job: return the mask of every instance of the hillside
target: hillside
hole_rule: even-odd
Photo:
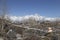
[[[34,18],[30,18],[22,21],[18,21],[14,22],[16,21],[12,22],[9,18],[3,19],[0,18],[0,29],[3,27],[3,30],[0,30],[0,31],[2,31],[0,34],[2,34],[4,36],[3,34],[7,35],[5,34],[11,29],[14,31],[16,31],[14,32],[20,35],[21,35],[20,38],[26,40],[30,40],[28,39],[32,40],[34,39],[35,40],[36,37],[36,40],[41,39],[43,34],[43,36],[48,33],[50,27],[51,29],[53,34],[54,34],[58,35],[59,38],[60,33],[59,29],[60,31],[60,20],[58,18],[55,22],[55,20],[53,21],[47,20],[41,21],[43,20],[35,20]],[[51,36],[52,34],[49,34],[44,37],[46,38],[47,36],[48,38],[49,39],[51,37],[48,37],[50,35]],[[23,35],[24,35],[24,36],[23,37]],[[30,38],[29,39],[29,37],[30,37]],[[32,38],[33,39],[31,39],[31,38]]]

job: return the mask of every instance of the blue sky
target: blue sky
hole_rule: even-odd
[[[42,16],[53,17],[60,17],[60,0],[7,0],[7,7],[8,9],[7,10],[10,15],[20,16],[31,15],[37,14]]]

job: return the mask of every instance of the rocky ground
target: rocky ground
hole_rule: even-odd
[[[3,40],[2,36],[1,38],[0,36],[0,40]]]

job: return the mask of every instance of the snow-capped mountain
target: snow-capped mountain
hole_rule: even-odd
[[[35,19],[37,21],[47,21],[45,20],[52,21],[56,21],[57,18],[53,18],[42,16],[41,16],[37,14],[33,15],[29,15],[23,16],[10,16],[6,15],[5,18],[8,19],[8,17],[11,21],[15,22],[16,21],[22,21],[27,20],[31,18],[31,19]],[[57,19],[60,20],[60,18]]]

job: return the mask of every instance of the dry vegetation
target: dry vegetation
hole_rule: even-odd
[[[54,21],[54,22],[50,22],[50,21],[43,21],[43,22],[40,22],[40,21],[35,21],[35,20],[29,19],[29,21],[26,21],[26,22],[19,22],[20,23],[16,22],[16,23],[12,23],[10,20],[2,19],[0,18],[0,34],[1,36],[5,37],[5,36],[8,36],[6,34],[10,29],[13,29],[16,32],[16,34],[20,34],[23,39],[23,40],[54,40],[54,37],[57,40],[59,39],[60,40],[59,38],[57,39],[56,37],[58,36],[58,37],[60,37],[60,31],[59,31],[60,30],[60,21]],[[45,30],[48,30],[48,27],[51,27],[53,31],[52,33],[47,33],[47,32],[44,32]],[[33,29],[28,29],[23,27],[36,28],[36,29],[40,29],[44,31],[34,30]],[[3,25],[3,30],[2,30],[2,25]],[[19,26],[21,26],[20,28]],[[19,25],[19,26],[16,25]],[[44,37],[41,37],[44,36]],[[3,21],[3,23],[2,22]],[[56,34],[54,35],[54,34]],[[4,34],[5,34],[5,35]],[[52,37],[53,37],[53,38]],[[21,40],[22,40],[22,39]]]

